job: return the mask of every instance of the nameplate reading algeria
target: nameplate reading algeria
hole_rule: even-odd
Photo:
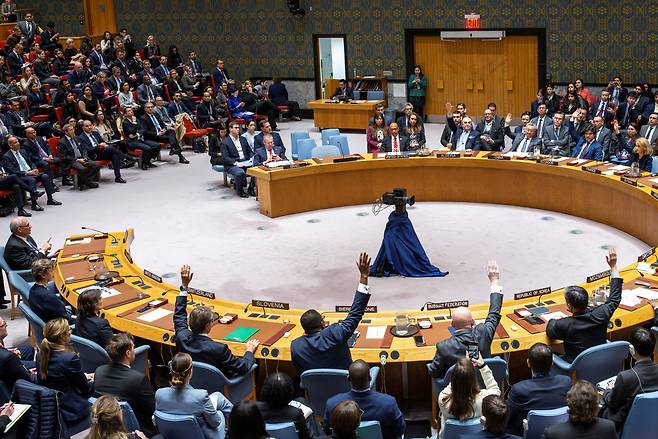
[[[437,302],[429,302],[425,308],[429,311],[434,310],[438,310],[454,308],[461,307],[469,307],[469,300],[458,300],[460,301]]]
[[[252,299],[252,306],[266,308],[284,310],[289,310],[290,306],[289,303],[280,302],[263,300]]]
[[[351,305],[336,305],[335,308],[335,312],[343,313],[347,313],[351,309]],[[377,305],[369,305],[365,307],[365,313],[377,313],[378,311]]]
[[[610,276],[611,272],[610,270],[606,270],[606,271],[601,272],[587,277],[586,280],[587,283],[593,282],[604,278]]]
[[[644,253],[639,256],[637,260],[638,262],[642,262],[643,261],[649,257],[656,251],[656,247],[652,247],[652,248],[648,250]]]
[[[210,292],[190,287],[188,287],[187,292],[190,294],[210,299],[215,299],[215,293]]]
[[[517,300],[549,294],[551,291],[551,286],[547,287],[527,291],[523,292],[517,293],[514,296],[514,300]]]
[[[162,277],[159,276],[145,269],[144,270],[144,275],[149,278],[159,283],[162,283]]]

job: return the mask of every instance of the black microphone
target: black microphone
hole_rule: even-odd
[[[114,259],[115,260],[120,263],[120,261],[116,254],[99,253],[95,253],[85,257],[85,259],[89,260],[94,257],[101,256],[107,256]]]
[[[244,308],[243,312],[246,313],[251,305],[251,303],[248,303],[246,307]]]
[[[116,237],[116,236],[111,234],[108,232],[106,232],[92,228],[91,228],[83,226],[80,228],[83,230],[89,230],[93,231],[110,236],[111,236],[113,240],[112,242],[113,244],[117,244],[119,241]]]
[[[141,284],[145,284],[144,280],[141,276],[137,275],[121,275],[121,277],[125,279],[126,278],[138,278],[143,283]]]
[[[420,309],[420,311],[424,311],[427,305],[432,303],[434,302],[429,301],[425,303]]]

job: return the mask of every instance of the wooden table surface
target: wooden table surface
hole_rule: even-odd
[[[307,105],[314,110],[314,126],[321,129],[328,128],[350,129],[361,130],[365,131],[368,125],[369,120],[374,114],[374,110],[377,104],[385,102],[382,100],[357,100],[346,103],[332,103],[327,99],[319,99],[317,100],[309,101]]]

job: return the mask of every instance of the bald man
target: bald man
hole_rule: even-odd
[[[459,359],[463,357],[469,345],[477,345],[480,352],[485,359],[491,356],[490,346],[501,317],[501,310],[503,297],[502,288],[499,284],[499,275],[498,264],[494,261],[490,261],[488,267],[488,275],[490,282],[490,303],[488,315],[483,323],[476,325],[469,309],[464,307],[455,308],[452,312],[452,335],[449,339],[438,342],[435,356],[430,366],[430,375],[434,378],[444,377],[447,370]]]

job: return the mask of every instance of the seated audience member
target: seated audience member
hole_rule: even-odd
[[[256,120],[249,120],[245,125],[246,131],[241,134],[247,141],[251,149],[256,153],[255,140],[255,136],[257,135],[256,128]],[[262,136],[261,141],[262,143]]]
[[[223,412],[230,412],[233,406],[221,393],[217,392],[212,395],[217,400],[216,408],[206,390],[194,388],[189,384],[193,373],[192,358],[189,354],[178,352],[170,362],[171,386],[158,389],[155,394],[156,410],[171,414],[188,415],[195,416],[204,433],[205,439],[223,439],[225,435],[226,422]]]
[[[461,123],[462,123],[461,127],[457,127],[454,136],[455,142],[452,146],[452,150],[458,151],[471,150],[480,150],[480,133],[473,129],[472,120],[470,117],[466,116],[467,117],[462,116]]]
[[[313,438],[313,434],[309,429],[307,421],[301,408],[302,404],[294,400],[295,392],[295,388],[292,379],[287,375],[283,373],[275,372],[266,377],[260,392],[260,400],[256,402],[257,406],[266,422],[271,424],[293,422],[298,435],[300,439],[308,439]],[[314,422],[314,418],[310,417],[311,422]]]
[[[27,94],[27,105],[30,111],[30,115],[47,115],[51,124],[57,123],[57,118],[53,106],[49,104],[47,98],[38,83],[32,83]]]
[[[297,121],[301,120],[301,111],[298,102],[289,100],[288,93],[285,84],[282,83],[281,78],[275,77],[268,90],[268,94],[271,101],[277,106],[288,106],[288,116]]]
[[[100,137],[103,142],[111,142],[119,139],[105,114],[102,110],[98,110],[92,123],[93,125],[93,130],[98,133]],[[123,160],[129,160],[128,158],[124,157]]]
[[[503,299],[503,288],[499,284],[499,270],[496,261],[491,261],[488,265],[488,276],[490,283],[490,302],[488,314],[484,322],[476,325],[470,311],[464,307],[455,308],[452,312],[452,321],[451,325],[455,330],[450,338],[437,343],[437,348],[435,356],[430,366],[430,375],[434,378],[442,378],[448,369],[463,357],[469,345],[477,345],[480,352],[488,359],[491,355],[490,347],[497,327],[501,317],[500,313]]]
[[[25,130],[26,139],[22,146],[22,153],[27,156],[27,160],[35,165],[39,169],[48,174],[52,182],[53,175],[51,165],[58,165],[60,161],[58,158],[53,156],[49,146],[41,137],[37,136],[36,131],[33,127],[30,127]]]
[[[195,96],[200,96],[203,92],[206,81],[203,76],[195,76],[193,72],[191,67],[186,65],[183,68],[182,74],[180,78],[180,82],[182,86],[186,96],[190,97]]]
[[[639,394],[658,390],[658,365],[653,362],[652,358],[655,348],[655,337],[649,330],[640,327],[633,330],[629,340],[631,344],[629,348],[630,354],[635,363],[630,370],[625,370],[618,373],[612,390],[604,394],[604,405],[602,415],[615,423],[617,431],[621,432],[635,397]]]
[[[580,380],[573,385],[567,394],[567,400],[569,420],[564,423],[557,424],[547,427],[541,439],[617,439],[617,434],[615,428],[615,424],[609,420],[596,417],[599,411],[598,398],[596,390],[592,384],[584,380]]]
[[[91,407],[91,427],[89,433],[85,439],[147,439],[146,435],[140,431],[135,431],[129,435],[124,425],[122,409],[118,401],[112,396],[105,395],[98,398]]]
[[[521,439],[521,437],[516,435],[508,434],[505,431],[508,422],[510,411],[509,413],[508,405],[504,399],[499,396],[489,395],[484,398],[482,402],[482,413],[481,422],[483,425],[483,430],[475,434],[460,434],[459,439]]]
[[[18,98],[10,101],[11,102],[9,111],[5,115],[7,122],[7,127],[11,128],[13,135],[24,136],[25,128],[33,127],[39,135],[49,137],[56,135],[62,135],[61,131],[53,127],[53,125],[47,122],[31,122],[24,110],[21,110],[21,104]]]
[[[572,151],[577,143],[579,142],[584,135],[585,129],[589,127],[589,123],[587,120],[587,109],[581,108],[574,112],[572,119],[569,123],[569,127],[571,136],[571,145]]]
[[[66,425],[74,425],[89,417],[89,406],[88,398],[93,394],[93,374],[86,374],[82,372],[80,357],[74,351],[70,343],[71,330],[68,322],[63,317],[46,322],[43,332],[43,338],[40,348],[38,371],[38,382],[42,385],[62,393],[59,403],[59,411],[62,419]]]
[[[423,124],[419,121],[419,117],[416,113],[412,113],[407,124],[406,128],[404,130],[404,135],[408,140],[409,149],[414,150],[424,148],[426,143],[425,130]]]
[[[5,190],[12,191],[17,209],[17,216],[24,217],[31,217],[32,214],[24,210],[25,200],[25,193],[29,193],[32,189],[24,180],[15,175],[11,175],[7,173],[0,163],[0,190]],[[5,305],[4,303],[0,303],[0,309],[4,309]],[[37,197],[37,192],[30,196]]]
[[[335,407],[341,402],[347,400],[355,401],[362,410],[361,421],[379,421],[383,438],[388,439],[402,438],[405,430],[405,424],[404,417],[394,397],[370,389],[370,366],[362,360],[356,360],[350,365],[348,377],[352,390],[348,392],[335,395],[329,398],[326,404],[323,424],[325,432],[330,433],[331,427],[330,417]]]
[[[139,423],[141,430],[150,436],[156,434],[151,418],[155,409],[155,396],[149,380],[142,372],[131,368],[131,364],[135,361],[135,349],[133,337],[128,333],[120,333],[112,336],[106,347],[111,363],[99,366],[96,370],[94,384],[96,393],[114,396],[129,403]]]
[[[285,153],[281,148],[274,145],[274,140],[272,134],[266,134],[263,138],[263,147],[257,150],[254,156],[254,166],[262,164],[266,164],[275,161],[287,160]]]
[[[208,153],[210,157],[210,161],[211,165],[223,165],[223,160],[221,154],[221,144],[227,136],[227,130],[225,126],[221,125],[218,129],[217,139],[213,141],[211,136],[208,149]]]
[[[110,90],[112,95],[116,95],[121,91],[121,87],[123,83],[128,82],[122,72],[121,68],[118,66],[113,66],[111,70],[112,74],[106,82],[107,85]]]
[[[49,254],[52,248],[51,237],[39,247],[31,236],[32,227],[29,221],[25,218],[15,218],[11,220],[9,227],[11,234],[5,245],[4,254],[5,260],[12,270],[27,270],[32,268],[32,265],[35,260],[47,258],[51,256],[56,256],[57,253]]]
[[[183,265],[181,269],[181,289],[176,301],[173,320],[175,329],[176,345],[178,349],[191,355],[193,360],[209,364],[219,369],[229,378],[246,374],[254,363],[254,358],[253,354],[259,344],[258,339],[251,339],[246,342],[246,351],[244,357],[240,358],[233,355],[229,347],[225,344],[212,340],[208,335],[215,322],[215,314],[212,309],[204,305],[197,306],[190,312],[188,329],[187,304],[187,289],[193,276],[188,265]]]
[[[500,151],[503,147],[505,143],[505,136],[503,124],[500,123],[495,117],[495,113],[492,109],[488,108],[484,110],[484,117],[477,125],[475,130],[481,133],[480,140],[481,149],[488,151]]]
[[[143,105],[149,102],[154,102],[156,96],[160,96],[160,93],[156,86],[152,82],[151,77],[147,75],[144,75],[142,84],[137,87],[138,104]]]
[[[231,78],[230,74],[228,72],[224,67],[224,60],[218,59],[216,63],[216,67],[211,71],[212,79],[213,77],[215,83],[215,87],[219,87],[219,85],[223,82],[234,84],[235,80]]]
[[[201,128],[214,128],[217,132],[219,127],[224,125],[221,119],[216,105],[212,100],[212,96],[209,91],[204,91],[202,101],[196,106],[197,114],[197,119]]]
[[[75,318],[66,308],[64,303],[53,284],[48,284],[54,280],[54,262],[49,259],[42,258],[35,260],[32,264],[31,271],[36,283],[30,289],[28,301],[30,308],[44,323],[57,318],[63,318],[72,323],[75,323]]]
[[[475,417],[480,417],[482,413],[482,402],[484,398],[490,395],[500,396],[500,390],[489,367],[485,364],[482,356],[479,352],[477,358],[460,358],[456,363],[450,379],[450,383],[441,391],[438,400],[441,417],[441,427],[438,439],[442,439],[445,429],[445,420],[450,419],[457,419],[461,421]],[[476,367],[480,374],[486,388],[481,390],[476,375]]]
[[[178,116],[186,113],[193,122],[195,120],[195,116],[190,109],[190,108],[182,99],[182,93],[176,91],[173,95],[173,101],[167,104],[167,110],[170,117],[174,119],[178,119],[177,115]]]
[[[362,410],[356,402],[351,400],[345,400],[338,404],[331,413],[329,420],[332,427],[331,428],[332,432],[330,436],[323,436],[319,439],[354,439],[358,437],[357,433],[361,420]]]
[[[604,304],[588,309],[588,292],[580,286],[568,286],[565,290],[565,298],[567,309],[573,315],[560,319],[553,319],[548,322],[546,329],[547,337],[554,340],[563,340],[565,353],[562,357],[565,361],[571,362],[582,352],[588,348],[606,343],[608,324],[614,312],[621,301],[623,281],[620,276],[617,266],[617,254],[615,249],[611,249],[606,257],[611,272],[610,277],[610,295]]]
[[[230,122],[228,127],[229,129],[229,135],[221,142],[220,146],[222,161],[227,173],[233,176],[234,180],[235,190],[239,197],[246,198],[250,195],[255,196],[253,178],[246,193],[245,190],[247,175],[245,170],[250,167],[253,154],[246,139],[240,136],[240,125],[236,122]]]
[[[120,111],[124,111],[126,108],[130,107],[135,109],[141,106],[135,102],[133,94],[130,88],[130,84],[126,81],[121,84],[120,90],[118,94],[118,98]]]
[[[25,364],[32,361],[34,357],[34,348],[30,345],[26,344],[15,347],[5,347],[4,340],[8,335],[7,322],[0,316],[0,380],[6,387],[10,394],[17,379],[23,379],[28,381],[32,380],[31,375]]]
[[[274,131],[273,130],[272,126],[268,120],[262,120],[259,122],[260,132],[254,136],[254,151],[259,149],[263,147],[263,139],[266,134],[270,134],[272,137],[274,142],[274,146],[281,150],[285,153],[286,149],[281,137],[280,134]]]
[[[96,111],[102,108],[99,99],[94,95],[92,87],[89,85],[85,85],[82,90],[82,95],[79,97],[78,102],[80,117],[89,120],[93,120]]]
[[[370,118],[369,123],[371,125],[374,121],[374,117],[375,115],[380,114],[384,116],[384,120],[387,127],[388,126],[395,121],[394,119],[390,117],[385,114],[385,107],[383,103],[380,103],[375,106],[374,116]]]
[[[186,133],[186,129],[182,119],[176,119],[171,117],[168,112],[163,97],[158,96],[155,101],[155,105],[153,110],[154,114],[157,114],[162,121],[167,132],[173,131],[175,135],[176,143],[180,146],[184,145],[184,138]]]
[[[279,113],[279,111],[275,105],[271,101],[262,99],[258,95],[254,89],[251,81],[245,81],[242,91],[239,96],[241,102],[245,104],[242,111],[244,111],[267,116],[273,130],[277,130],[276,126]]]
[[[168,77],[171,69],[167,65],[167,56],[159,56],[159,65],[154,69],[154,73],[159,82],[164,84]]]
[[[160,150],[160,145],[156,142],[144,139],[139,122],[134,113],[133,108],[129,107],[125,109],[121,124],[121,128],[129,150],[142,150],[141,161],[141,170],[147,170],[151,167],[157,167],[152,162],[157,156]]]
[[[352,87],[349,87],[345,79],[340,79],[337,87],[334,92],[331,96],[331,99],[339,98],[340,97],[344,97],[350,99],[354,99],[354,96]]]
[[[610,156],[611,152],[612,140],[612,133],[609,129],[604,126],[603,118],[599,116],[595,116],[592,121],[592,127],[594,130],[594,140],[600,144],[602,148],[604,157],[607,160]]]
[[[510,125],[512,122],[513,118],[511,113],[508,113],[504,121],[504,131],[507,137],[508,137],[514,141],[518,136],[523,136],[525,127],[527,126],[530,121],[531,117],[531,112],[524,112],[521,116],[521,120],[522,124],[515,127],[514,132],[511,131]]]
[[[658,112],[652,112],[647,115],[648,123],[640,128],[640,135],[648,140],[650,144],[654,147],[658,147]],[[657,96],[656,100],[658,103],[658,91],[656,95]]]
[[[121,176],[121,167],[122,163],[128,160],[133,162],[133,160],[116,148],[105,143],[98,132],[94,130],[92,122],[88,120],[84,120],[82,124],[83,128],[83,133],[78,136],[79,143],[83,148],[90,159],[95,160],[109,160],[112,164],[116,183],[127,183]]]
[[[385,123],[384,114],[374,114],[374,122],[368,125],[366,134],[368,153],[376,154],[382,151],[383,143],[384,139],[390,135],[390,131]]]
[[[82,119],[82,114],[80,108],[80,103],[76,98],[76,94],[71,91],[65,94],[64,100],[60,106],[62,113],[62,120],[65,121],[73,117],[76,121]]]
[[[308,369],[327,368],[347,370],[352,362],[351,354],[347,342],[353,334],[362,318],[370,296],[368,282],[371,260],[366,252],[360,254],[357,264],[360,275],[360,280],[349,312],[346,318],[339,322],[331,324],[327,323],[319,312],[313,309],[305,311],[300,318],[301,325],[304,330],[304,335],[292,341],[291,346],[291,352],[292,362],[299,375]]]
[[[447,115],[446,118],[451,120],[451,124],[447,123],[444,127],[441,137],[441,143],[444,148],[452,149],[452,147],[455,142],[454,136],[456,131],[451,128],[451,125],[457,127],[461,126],[461,113],[454,111],[451,115]]]
[[[594,102],[590,108],[589,113],[590,120],[597,116],[602,117],[606,123],[606,125],[615,117],[616,111],[616,104],[610,100],[610,92],[604,88],[601,92],[600,97]]]
[[[538,137],[538,129],[531,121],[523,128],[523,134],[516,137],[513,141],[510,146],[503,149],[503,153],[513,152],[522,153],[534,153],[535,148],[541,148],[541,138]]]
[[[169,145],[169,155],[177,155],[179,159],[179,163],[185,164],[189,164],[189,162],[182,154],[182,150],[176,138],[176,134],[174,130],[168,128],[158,114],[154,113],[154,102],[147,102],[144,106],[145,113],[141,118],[144,139],[160,143],[165,143]]]
[[[389,132],[390,134],[385,137],[382,143],[382,152],[401,152],[408,151],[409,147],[408,138],[400,134],[398,124],[394,122],[389,125]]]
[[[246,103],[242,101],[238,88],[233,90],[229,90],[228,101],[228,107],[229,113],[231,118],[236,119],[251,119],[255,118],[255,113],[250,111],[246,111]]]
[[[227,439],[265,439],[269,438],[265,428],[265,422],[256,402],[255,401],[243,400],[235,405],[230,413],[229,422],[229,427]]]
[[[562,110],[565,114],[566,118],[570,119],[575,112],[577,110],[583,107],[581,103],[578,95],[573,91],[568,91],[565,97],[564,105]]]
[[[510,418],[507,429],[510,434],[523,435],[523,420],[527,418],[529,410],[539,410],[554,409],[566,406],[566,394],[572,386],[570,377],[562,375],[551,375],[552,359],[553,354],[549,346],[543,343],[535,343],[528,351],[527,363],[532,372],[532,378],[518,382],[512,386],[508,398],[508,403],[510,410]]]
[[[108,321],[99,315],[102,304],[101,289],[88,289],[79,295],[77,305],[77,319],[74,331],[75,335],[79,336],[92,341],[105,348],[108,343],[112,339],[113,333]]]
[[[78,141],[75,134],[75,127],[68,124],[65,128],[65,136],[60,139],[58,145],[58,152],[62,167],[62,172],[68,173],[71,168],[77,171],[79,191],[87,188],[98,188],[98,184],[92,180],[100,173],[100,165],[90,158],[86,149]]]
[[[568,128],[564,124],[565,115],[560,111],[556,111],[553,115],[552,120],[552,124],[547,126],[544,130],[543,144],[544,144],[545,153],[553,153],[554,150],[559,154],[565,156],[570,156],[570,149],[571,139]]]

